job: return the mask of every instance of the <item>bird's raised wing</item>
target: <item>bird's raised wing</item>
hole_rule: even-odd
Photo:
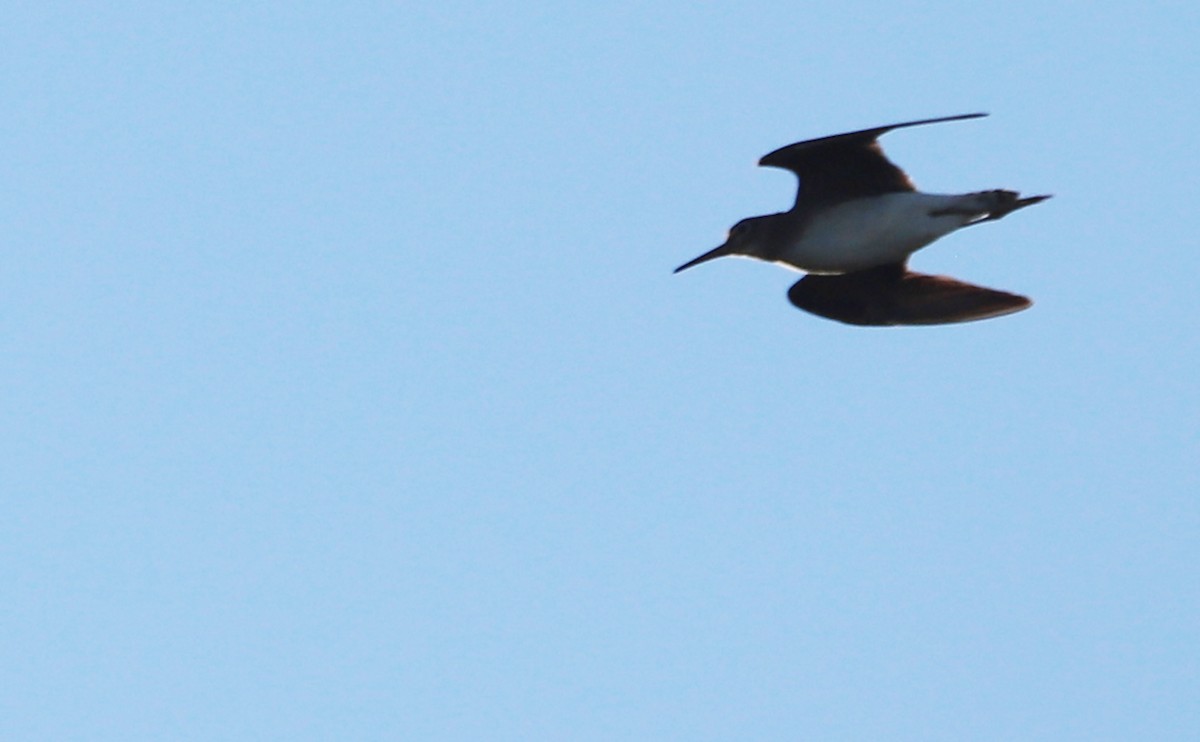
[[[810,274],[793,285],[788,292],[789,301],[798,308],[843,323],[871,326],[950,324],[997,317],[1028,308],[1033,303],[1027,297],[970,284],[947,277],[909,272],[902,262],[861,271],[835,275]]]
[[[786,169],[795,173],[800,179],[797,201],[844,200],[893,192],[914,191],[914,187],[908,176],[885,156],[877,141],[878,137],[894,129],[934,123],[983,117],[983,113],[968,114],[900,123],[799,142],[778,149],[766,155],[759,161],[759,165]]]

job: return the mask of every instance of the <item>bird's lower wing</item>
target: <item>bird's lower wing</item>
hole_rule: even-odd
[[[949,324],[998,317],[1028,308],[1033,303],[1027,297],[971,284],[947,277],[908,272],[901,263],[852,273],[833,275],[808,275],[792,286],[787,297],[796,307],[823,317],[850,324],[872,326]]]

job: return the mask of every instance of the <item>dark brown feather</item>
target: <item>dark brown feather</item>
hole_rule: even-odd
[[[950,324],[997,317],[1027,308],[1033,303],[1027,297],[966,283],[949,277],[908,272],[902,262],[847,274],[829,275],[810,274],[793,285],[788,293],[789,301],[798,308],[834,320],[854,325],[877,326]]]
[[[915,187],[906,174],[886,157],[876,140],[883,134],[894,129],[933,123],[981,117],[987,114],[970,114],[901,123],[794,143],[769,153],[760,160],[759,165],[788,169],[801,179],[796,203],[845,200],[894,192],[914,191]]]

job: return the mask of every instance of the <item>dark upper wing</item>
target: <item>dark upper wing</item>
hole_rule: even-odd
[[[1026,297],[970,284],[947,277],[922,274],[908,271],[902,262],[861,271],[836,275],[808,275],[792,286],[788,293],[789,300],[796,307],[823,317],[850,324],[876,326],[949,324],[997,317],[1027,308],[1033,303]]]
[[[799,142],[773,151],[759,160],[759,165],[786,169],[798,174],[800,181],[797,203],[802,196],[807,201],[851,198],[914,190],[913,184],[902,170],[887,159],[877,141],[879,136],[894,129],[933,123],[983,117],[983,112],[907,122]]]

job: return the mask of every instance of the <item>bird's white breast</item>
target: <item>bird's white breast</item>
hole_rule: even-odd
[[[964,225],[973,218],[971,214],[960,213],[932,216],[931,212],[963,205],[964,196],[904,192],[857,199],[832,206],[812,215],[795,241],[790,244],[778,261],[807,272],[826,273],[848,272],[901,261],[914,252]]]

